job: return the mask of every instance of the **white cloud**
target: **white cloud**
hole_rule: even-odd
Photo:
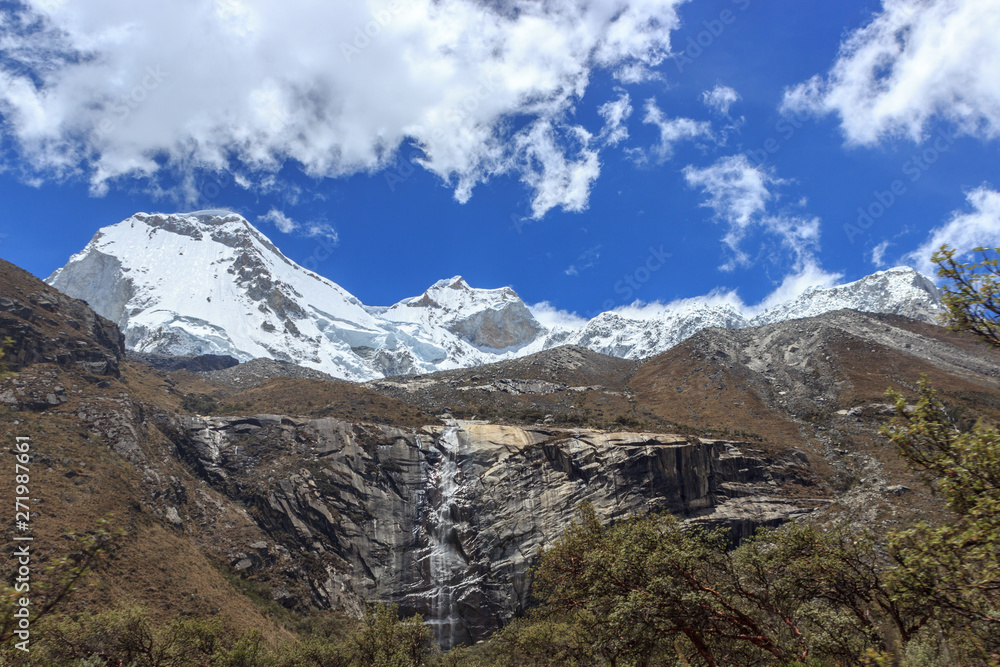
[[[788,183],[761,167],[752,165],[743,154],[721,158],[709,167],[699,169],[689,165],[683,172],[689,186],[700,188],[707,198],[702,205],[713,210],[715,220],[728,226],[722,240],[734,256],[719,268],[724,271],[733,271],[737,266],[747,267],[752,264],[751,257],[742,247],[750,232],[756,229],[779,240],[776,246],[772,241],[764,247],[773,264],[787,263],[789,271],[774,293],[765,299],[759,309],[765,308],[798,295],[809,286],[826,286],[842,276],[825,272],[814,255],[820,248],[821,222],[818,217],[805,217],[785,212],[774,214],[769,212],[770,203],[777,199],[771,188]]]
[[[308,238],[321,238],[336,244],[339,239],[338,234],[334,228],[327,223],[319,222],[310,222],[303,224],[295,221],[281,211],[272,208],[257,220],[273,224],[280,231],[287,234],[297,233]]]
[[[885,264],[884,258],[887,250],[891,243],[887,240],[880,243],[872,249],[871,257],[871,261],[874,266],[881,269]]]
[[[534,191],[531,203],[533,219],[542,218],[550,209],[560,206],[566,211],[577,212],[587,209],[591,184],[596,180],[600,172],[600,165],[597,150],[590,148],[592,136],[580,127],[571,128],[567,138],[576,142],[561,141],[557,129],[552,123],[540,121],[518,136],[515,142],[517,153],[521,157],[518,169],[521,174],[521,180]],[[462,191],[461,185],[455,195],[461,199]],[[569,147],[568,143],[576,143],[576,148]]]
[[[576,330],[582,328],[587,323],[587,319],[576,314],[576,313],[558,309],[549,302],[545,301],[528,307],[535,319],[543,326],[549,329],[565,329]]]
[[[449,0],[329,2],[245,0],[187,0],[181,5],[166,1],[97,0],[81,3],[35,0],[28,11],[16,5],[3,10],[4,31],[0,32],[0,113],[3,133],[32,178],[85,177],[98,195],[121,177],[149,178],[157,186],[196,200],[198,190],[190,175],[200,169],[232,171],[248,188],[271,182],[287,162],[318,178],[377,171],[393,163],[399,147],[407,140],[422,149],[421,165],[451,185],[459,202],[467,200],[476,185],[502,173],[522,179],[532,190],[535,217],[557,206],[574,212],[585,208],[600,162],[590,133],[572,120],[595,67],[613,70],[623,82],[644,80],[669,53],[669,35],[678,25],[676,9],[685,0],[569,0],[565,2]]]
[[[811,289],[836,286],[844,276],[839,273],[831,273],[823,270],[813,258],[807,258],[777,284],[774,290],[757,304],[746,304],[736,290],[716,289],[706,295],[675,300],[667,303],[655,302],[649,303],[637,302],[615,308],[613,312],[629,319],[642,320],[662,319],[667,314],[688,312],[705,308],[730,307],[749,319],[773,307],[793,300]]]
[[[661,81],[665,79],[660,72],[653,70],[647,65],[640,63],[631,63],[620,67],[614,72],[614,78],[624,84],[635,84],[653,81]]]
[[[729,306],[738,311],[742,312],[746,306],[735,290],[716,289],[706,295],[678,299],[665,303],[657,301],[651,302],[636,301],[632,303],[615,308],[613,312],[629,319],[642,320],[649,320],[660,319],[670,313],[684,313],[705,308],[712,308]]]
[[[968,193],[967,199],[972,211],[955,211],[946,224],[931,231],[928,237],[922,245],[906,255],[904,260],[925,275],[932,276],[936,275],[936,266],[930,260],[931,255],[943,245],[946,244],[957,250],[959,256],[967,256],[974,247],[1000,247],[1000,193],[984,185]]]
[[[855,31],[843,42],[837,61],[825,77],[817,76],[785,92],[785,110],[839,115],[845,136],[850,144],[872,145],[887,137],[902,135],[917,141],[923,140],[934,117],[953,122],[959,132],[983,138],[1000,137],[1000,38],[1000,4],[993,0],[883,0],[883,8],[870,23]]]
[[[723,266],[723,270],[732,270],[738,265],[749,265],[749,257],[739,246],[751,227],[760,223],[768,202],[773,197],[768,186],[782,182],[775,179],[762,168],[751,165],[746,157],[741,154],[718,159],[712,166],[700,169],[688,165],[683,172],[689,186],[700,188],[709,199],[701,205],[713,209],[715,219],[728,225],[728,230],[722,240],[734,254],[734,259]]]
[[[333,227],[325,223],[312,222],[306,225],[305,235],[310,238],[320,238],[325,239],[333,243],[339,242],[339,235]]]
[[[790,301],[803,294],[809,289],[836,286],[843,277],[842,273],[830,273],[821,268],[815,259],[808,257],[802,260],[795,270],[785,276],[775,289],[758,304],[748,308],[744,311],[748,316],[752,317],[770,308]]]
[[[724,116],[729,116],[730,107],[741,99],[739,93],[729,86],[718,85],[710,91],[704,91],[702,97],[704,104]]]
[[[607,102],[599,107],[598,112],[605,120],[605,125],[600,137],[607,146],[614,146],[628,138],[629,134],[626,122],[633,112],[630,97],[627,93],[622,93],[618,100]]]
[[[660,163],[670,159],[673,155],[674,145],[684,140],[691,140],[701,137],[712,137],[711,123],[684,118],[667,118],[657,105],[655,99],[649,98],[645,104],[646,114],[642,123],[654,125],[659,129],[660,141],[652,150],[653,154]]]
[[[276,209],[272,209],[266,214],[259,217],[259,220],[273,224],[280,231],[284,233],[292,233],[301,226],[282,212]]]
[[[761,221],[764,229],[780,237],[782,246],[792,252],[797,267],[803,266],[813,255],[814,251],[818,250],[821,233],[820,219],[815,217],[809,218],[790,215],[782,216],[767,216]]]
[[[582,271],[596,266],[601,256],[601,246],[596,246],[581,253],[576,262],[563,271],[565,275],[576,276]]]

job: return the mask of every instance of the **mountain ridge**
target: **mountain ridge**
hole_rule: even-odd
[[[159,613],[158,623],[182,615],[243,614],[235,622],[261,626],[243,587],[297,615],[332,608],[359,615],[367,601],[398,603],[403,614],[421,613],[444,646],[475,642],[529,609],[531,567],[574,518],[580,501],[590,501],[604,523],[663,509],[699,526],[726,528],[733,540],[807,514],[819,522],[841,522],[844,507],[870,530],[885,532],[907,522],[941,516],[939,503],[877,433],[886,420],[885,387],[897,387],[909,397],[922,376],[928,377],[957,415],[999,416],[1000,353],[967,336],[901,316],[842,310],[816,317],[736,330],[708,328],[653,359],[632,362],[571,345],[474,368],[356,383],[309,378],[296,366],[275,375],[264,359],[219,371],[161,370],[128,358],[117,326],[18,268],[0,261],[0,335],[16,339],[7,356],[16,374],[0,380],[0,433],[44,433],[37,483],[49,489],[36,539],[40,549],[58,549],[62,530],[78,530],[112,511],[132,533],[100,576],[116,584],[86,587],[80,609],[109,609],[131,597]]]
[[[368,306],[335,283],[294,263],[240,214],[218,209],[176,214],[138,214],[98,231],[86,247],[45,281],[68,295],[85,300],[101,315],[117,323],[125,334],[127,347],[137,352],[173,355],[220,354],[241,359],[266,358],[296,363],[346,380],[367,381],[383,377],[464,368],[516,358],[568,344],[631,360],[658,355],[705,328],[736,329],[812,316],[844,308],[904,315],[931,322],[940,306],[934,282],[911,269],[901,266],[832,288],[813,288],[796,298],[750,317],[731,305],[691,304],[639,315],[629,308],[599,314],[578,329],[543,326],[512,288],[473,289],[461,276],[437,281],[421,294],[388,306]]]

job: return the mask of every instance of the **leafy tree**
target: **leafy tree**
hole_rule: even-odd
[[[972,333],[991,345],[1000,347],[1000,263],[1000,248],[990,249],[979,247],[974,249],[980,256],[979,262],[961,263],[955,259],[956,251],[944,244],[932,257],[932,261],[938,265],[937,275],[952,282],[943,289],[942,301],[947,310],[942,320],[953,330]]]
[[[397,605],[372,605],[367,609],[362,630],[354,640],[358,649],[354,664],[376,667],[418,667],[432,651],[433,641],[430,629],[424,625],[421,617],[417,615],[405,620],[400,621]]]
[[[779,530],[763,530],[733,550],[726,531],[689,530],[669,514],[632,519],[613,526],[602,526],[592,507],[583,504],[580,517],[542,558],[536,572],[535,591],[546,603],[533,624],[503,631],[498,639],[531,658],[523,664],[581,664],[642,665],[671,663],[709,665],[804,664],[817,659],[853,664],[868,650],[875,654],[911,640],[931,618],[931,607],[924,600],[900,594],[883,576],[885,559],[870,536],[844,529],[824,531],[807,524],[791,524]],[[536,635],[548,641],[533,641]]]
[[[957,429],[926,379],[920,382],[918,402],[912,406],[897,392],[888,392],[896,407],[896,417],[885,432],[910,464],[925,473],[956,517],[943,525],[935,526],[922,522],[895,535],[892,542],[892,553],[899,565],[893,573],[904,586],[932,604],[974,622],[985,623],[993,628],[991,632],[1000,637],[1000,432],[979,422],[970,433]]]
[[[31,664],[87,666],[170,667],[204,666],[221,667],[260,667],[269,664],[260,632],[256,630],[238,631],[216,618],[179,618],[161,627],[155,627],[144,610],[136,606],[113,610],[53,617],[39,628],[30,659],[14,655],[12,665]]]
[[[892,536],[891,553],[897,564],[890,573],[897,586],[936,611],[940,620],[971,631],[982,654],[1000,650],[1000,433],[981,420],[970,429],[961,429],[925,378],[920,382],[916,403],[911,406],[901,393],[887,392],[896,407],[896,417],[883,431],[910,465],[924,474],[955,516],[941,526],[921,522]],[[942,319],[952,330],[971,333],[992,346],[1000,349],[1000,249],[975,248],[980,261],[962,264],[955,259],[956,251],[944,246],[932,256],[940,277],[950,280],[941,297],[948,311]]]

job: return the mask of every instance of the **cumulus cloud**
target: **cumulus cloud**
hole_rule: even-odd
[[[652,153],[658,162],[663,162],[670,159],[673,155],[675,145],[681,141],[712,136],[711,123],[684,118],[668,118],[657,105],[655,99],[651,98],[645,102],[645,109],[646,113],[643,120],[644,124],[654,125],[658,128],[660,135],[659,143],[652,149]]]
[[[926,275],[931,276],[936,275],[936,267],[930,260],[931,255],[943,245],[946,244],[957,250],[959,256],[967,257],[974,247],[1000,247],[1000,193],[984,185],[967,193],[967,200],[972,210],[956,211],[945,224],[932,230],[926,240],[916,249],[906,255],[904,259],[912,266]]]
[[[443,0],[272,3],[264,0],[100,1],[81,3],[35,0],[0,8],[0,129],[31,179],[85,177],[98,195],[121,178],[138,177],[196,200],[199,191],[189,174],[197,170],[232,171],[245,187],[281,186],[275,175],[288,163],[317,178],[383,170],[395,162],[401,146],[412,145],[418,153],[417,163],[452,187],[458,201],[467,201],[476,185],[503,173],[520,179],[533,190],[532,211],[536,218],[555,207],[582,211],[600,170],[596,138],[572,119],[595,67],[613,71],[625,82],[644,80],[669,53],[669,36],[678,24],[676,9],[685,0],[570,0],[566,2]],[[625,106],[607,110],[609,123]]]
[[[576,148],[569,147],[561,139],[557,128],[550,122],[538,122],[517,137],[515,143],[517,154],[521,156],[519,168],[522,181],[535,192],[531,201],[532,217],[536,219],[543,217],[548,211],[558,206],[568,211],[579,212],[588,207],[590,187],[600,174],[598,151],[590,147],[593,137],[581,127],[570,128],[568,139],[575,139]],[[456,194],[461,198],[462,192],[461,186]]]
[[[729,117],[730,107],[741,99],[739,93],[729,86],[718,85],[710,91],[703,91],[702,100],[706,106],[724,116]]]
[[[915,141],[924,139],[930,122],[937,117],[953,123],[959,132],[983,138],[1000,137],[1000,39],[1000,4],[993,0],[883,0],[883,8],[869,23],[848,36],[841,46],[839,57],[827,76],[817,76],[785,92],[785,110],[839,115],[843,132],[849,144],[872,145],[890,136],[906,136]]]

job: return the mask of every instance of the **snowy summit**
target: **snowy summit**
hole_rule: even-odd
[[[546,329],[511,288],[475,289],[459,276],[437,282],[421,294],[388,307],[370,307],[333,282],[292,262],[264,235],[238,214],[219,209],[175,214],[139,214],[100,230],[83,250],[47,279],[50,284],[71,296],[86,300],[97,312],[121,326],[129,349],[164,354],[229,354],[241,360],[263,357],[292,362],[350,380],[367,380],[387,376],[473,366],[529,354],[558,345],[575,344],[618,357],[641,358],[660,353],[707,327],[739,328],[811,316],[843,308],[900,314],[929,321],[939,307],[938,294],[931,280],[908,268],[890,269],[839,287],[810,290],[796,299],[749,318],[730,305],[669,309],[640,319],[623,312],[604,312],[577,329]]]

